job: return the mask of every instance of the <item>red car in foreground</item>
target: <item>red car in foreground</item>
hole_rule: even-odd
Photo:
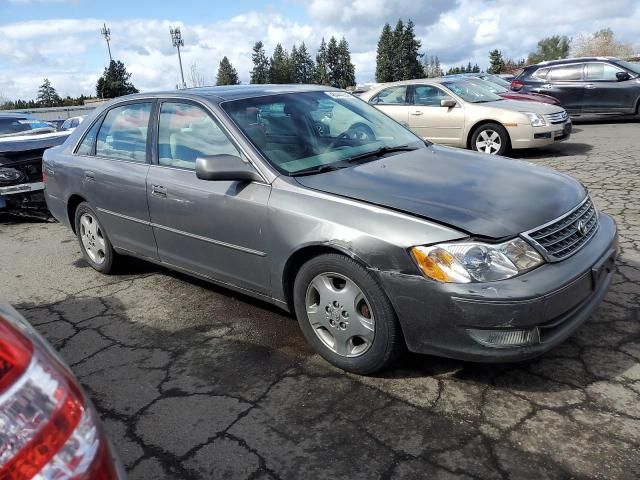
[[[114,455],[95,410],[83,392],[78,382],[69,369],[34,329],[14,309],[0,302],[0,480],[48,479],[55,480],[125,480],[125,474],[120,462]]]

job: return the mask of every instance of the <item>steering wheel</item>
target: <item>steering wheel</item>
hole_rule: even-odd
[[[335,147],[339,142],[346,140],[364,141],[371,140],[376,140],[375,135],[372,129],[368,126],[364,124],[355,124],[350,126],[347,130],[343,132],[334,140],[328,145],[327,149],[331,149]]]

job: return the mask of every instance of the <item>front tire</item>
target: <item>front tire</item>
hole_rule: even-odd
[[[510,147],[510,142],[508,133],[502,125],[495,123],[488,123],[477,128],[474,132],[471,139],[471,149],[477,151],[494,155],[505,155],[508,151]]]
[[[117,255],[113,248],[105,231],[99,221],[95,212],[87,202],[83,202],[78,205],[75,214],[75,228],[83,256],[89,265],[97,271],[103,273],[107,274],[113,271],[115,262]]]
[[[310,260],[301,267],[295,279],[293,296],[296,315],[301,329],[309,342],[322,357],[330,363],[342,369],[359,374],[370,374],[388,366],[404,349],[404,340],[393,308],[385,293],[372,275],[354,260],[339,254],[324,254]]]

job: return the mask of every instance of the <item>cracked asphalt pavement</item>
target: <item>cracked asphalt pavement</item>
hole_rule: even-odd
[[[103,276],[88,267],[71,232],[58,224],[0,219],[0,297],[12,303],[63,354],[95,403],[132,479],[193,479],[197,478],[262,479],[334,478],[463,479],[640,478],[640,124],[631,122],[577,125],[570,142],[514,156],[569,173],[587,185],[598,207],[616,217],[620,232],[621,251],[614,283],[602,306],[571,340],[540,358],[521,364],[483,365],[410,354],[394,369],[374,377],[359,377],[333,369],[307,346],[295,320],[277,308],[140,261],[130,260],[119,275]]]

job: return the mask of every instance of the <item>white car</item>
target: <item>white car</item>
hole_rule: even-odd
[[[75,117],[71,117],[65,120],[61,126],[59,127],[59,131],[72,131],[76,128],[83,122],[85,117],[81,116],[77,116]]]
[[[435,143],[471,149],[485,153],[503,155],[511,149],[532,148],[540,147],[568,139],[573,126],[565,110],[558,106],[535,102],[506,100],[475,83],[462,79],[443,79],[423,79],[383,84],[362,94],[360,98],[375,106],[422,137]]]

